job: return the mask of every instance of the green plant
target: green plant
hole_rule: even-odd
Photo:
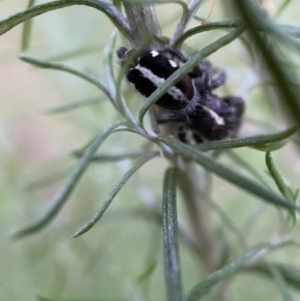
[[[289,246],[299,247],[299,243],[295,238],[288,239],[291,230],[296,224],[299,211],[298,190],[289,186],[275,165],[272,153],[282,148],[289,139],[297,145],[299,139],[296,134],[300,121],[300,110],[298,98],[299,85],[296,81],[296,73],[283,58],[285,53],[291,60],[299,48],[299,28],[295,26],[281,25],[267,17],[256,2],[245,0],[233,0],[228,2],[240,18],[236,21],[207,22],[186,30],[203,1],[190,1],[189,6],[183,1],[155,1],[61,0],[35,5],[35,1],[29,1],[28,9],[7,18],[0,22],[0,34],[3,34],[19,24],[24,23],[20,59],[37,67],[62,71],[72,74],[96,86],[104,95],[122,120],[111,125],[100,133],[86,145],[74,153],[79,160],[66,182],[55,196],[51,206],[37,222],[15,233],[14,238],[19,239],[44,229],[57,215],[65,204],[84,173],[92,162],[118,161],[127,158],[138,158],[116,184],[102,204],[99,210],[72,237],[78,237],[90,230],[104,214],[114,199],[126,183],[142,166],[156,157],[163,156],[170,166],[166,168],[163,184],[162,210],[156,207],[147,209],[146,214],[150,216],[155,223],[162,224],[163,232],[165,285],[168,301],[184,300],[192,301],[204,298],[215,300],[233,300],[228,290],[232,274],[259,272],[275,281],[284,300],[292,300],[291,287],[299,293],[300,285],[299,268],[266,259],[272,251]],[[292,124],[287,130],[221,141],[208,142],[195,146],[187,145],[167,135],[167,130],[162,134],[158,126],[152,110],[154,104],[172,85],[175,80],[184,76],[208,56],[218,51],[240,37],[243,44],[254,60],[258,58],[267,71],[272,88],[277,92],[282,111],[286,112]],[[117,31],[113,32],[105,47],[105,83],[96,76],[54,61],[37,59],[24,54],[29,48],[31,28],[31,18],[47,12],[73,5],[90,6],[106,14],[122,36],[123,42],[135,47],[156,47],[167,42],[174,47],[182,47],[187,39],[204,32],[221,29],[229,32],[196,52],[191,58],[145,101],[137,115],[132,112],[123,96],[121,84],[126,70],[126,66],[115,75],[114,65]],[[212,190],[211,173],[240,188],[250,200],[256,199],[274,205],[282,216],[283,231],[274,231],[278,236],[276,241],[269,238],[250,247],[245,234],[234,226],[234,218],[229,218],[213,200],[212,194],[221,185],[218,181]],[[97,151],[115,132],[129,132],[141,137],[147,143],[141,150],[115,155],[107,154],[96,156]],[[170,39],[162,35],[160,26],[153,4],[166,3],[178,3],[184,11],[174,33]],[[189,256],[203,269],[204,280],[196,279],[187,293],[182,290],[181,263],[178,248],[178,239],[187,247]],[[244,160],[231,149],[248,147],[264,152],[268,171],[275,184],[275,189],[251,164],[251,160]],[[155,270],[157,249],[150,248],[150,258],[137,283],[141,286],[149,281]],[[182,194],[182,204],[186,210],[186,225],[178,224],[176,190],[177,186]],[[223,230],[223,225],[227,226],[237,239],[237,243],[229,243]],[[221,216],[222,226],[218,230],[211,216],[212,210]],[[236,164],[234,168],[220,161],[219,157],[225,154]],[[70,110],[82,106],[74,103],[70,106],[57,109],[54,113]],[[141,300],[152,300],[152,295],[145,290]],[[284,1],[277,12],[278,16],[291,1]],[[143,121],[148,112],[150,116],[151,127]],[[119,11],[123,8],[128,19]],[[143,217],[145,211],[137,213]],[[49,300],[41,296],[40,300]],[[201,170],[195,167],[201,166]]]

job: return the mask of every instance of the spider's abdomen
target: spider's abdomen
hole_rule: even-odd
[[[128,71],[126,76],[129,82],[144,96],[148,97],[153,93],[155,89],[161,86],[179,67],[176,62],[155,50],[147,50],[141,54],[141,55]],[[156,103],[158,105],[167,109],[174,110],[179,110],[187,106],[196,94],[195,86],[191,78],[188,75],[175,83]],[[126,52],[119,50],[121,60],[126,54]]]

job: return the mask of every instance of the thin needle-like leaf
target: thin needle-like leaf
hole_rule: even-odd
[[[171,39],[170,44],[171,46],[175,46],[176,47],[175,43],[178,37],[180,37],[186,29],[188,25],[196,13],[202,2],[202,0],[192,0],[189,5],[187,11],[184,10],[180,21],[177,26],[177,27]]]
[[[82,299],[84,298],[76,299],[59,299],[47,298],[43,296],[37,296],[37,301],[128,301],[128,299],[127,298],[119,297],[114,297],[110,295],[108,296],[102,295],[104,296],[101,296],[96,299]]]
[[[22,34],[21,48],[21,52],[24,52],[28,50],[29,46],[31,33],[32,23],[32,19],[28,19],[24,24]],[[35,0],[29,0],[27,7],[28,8],[29,8],[35,5]]]
[[[117,32],[115,29],[111,35],[107,45],[104,50],[104,56],[105,62],[104,60],[105,71],[105,75],[107,87],[115,102],[116,94],[116,84],[113,69],[113,58],[114,52],[117,36]]]
[[[55,61],[57,62],[66,60],[70,60],[78,57],[81,56],[87,55],[98,52],[99,53],[102,49],[102,47],[98,46],[85,46],[87,47],[83,47],[76,49],[77,48],[73,48],[70,50],[66,50],[65,52],[57,54],[55,54],[49,57],[47,57],[47,61]]]
[[[232,20],[234,21],[229,21],[209,22],[209,23],[193,27],[193,28],[188,30],[178,37],[174,44],[175,47],[179,47],[183,44],[185,40],[199,33],[205,32],[213,30],[224,29],[234,29],[242,25],[243,23],[242,21],[236,20]]]
[[[159,227],[156,223],[152,224],[153,228],[151,235],[151,240],[150,238],[148,249],[146,253],[146,261],[144,265],[143,270],[136,278],[136,281],[146,289],[146,285],[150,290],[149,283],[149,279],[155,270],[157,266],[158,260],[158,253],[160,250],[161,237],[161,233],[160,224]],[[161,218],[159,216],[159,222],[161,222]],[[148,215],[149,211],[145,210],[148,212],[147,215]]]
[[[72,68],[64,64],[52,62],[35,58],[30,57],[25,55],[26,54],[20,54],[20,56],[19,56],[21,60],[28,63],[40,68],[47,69],[63,71],[74,75],[93,84],[97,87],[111,100],[112,100],[111,96],[109,92],[105,86],[97,79],[81,71]]]
[[[226,279],[234,273],[246,263],[250,259],[269,246],[269,244],[264,243],[253,247],[248,250],[236,259],[230,263],[226,265],[220,269],[214,272],[203,281],[196,285],[187,296],[186,301],[194,301],[198,300],[210,289],[222,280]]]
[[[82,235],[93,227],[103,215],[115,197],[126,183],[133,174],[141,167],[150,160],[154,158],[157,155],[152,153],[151,154],[147,154],[141,157],[133,166],[121,179],[115,186],[112,190],[109,195],[100,208],[92,218],[71,237],[75,238],[78,237]]]
[[[72,173],[64,185],[54,198],[52,202],[52,205],[42,217],[36,223],[18,231],[13,235],[13,239],[18,239],[23,237],[37,232],[41,230],[51,222],[55,216],[59,213],[62,208],[77,185],[81,177],[84,173],[89,165],[91,159],[94,155],[97,150],[100,146],[110,134],[123,128],[127,123],[121,122],[116,124],[115,124],[106,130],[101,132],[97,137],[85,151]]]
[[[70,166],[64,168],[63,169],[61,165],[61,169],[57,171],[52,171],[51,173],[43,175],[40,175],[38,179],[33,180],[26,184],[25,183],[24,190],[27,191],[32,191],[41,189],[52,185],[63,180],[64,179],[70,174],[71,170],[72,170]]]
[[[117,35],[117,31],[115,30],[112,34],[108,43],[104,51],[105,57],[105,71],[107,86],[109,91],[112,96],[113,101],[116,107],[118,107],[123,116],[129,121],[133,123],[133,124],[137,124],[136,120],[133,116],[126,104],[125,100],[122,95],[117,94],[116,80],[115,80],[113,67],[114,61],[114,53]]]
[[[122,154],[118,154],[114,155],[115,154],[109,154],[97,155],[93,157],[92,157],[90,161],[96,163],[115,162],[124,160],[133,159],[140,157],[143,155],[148,154],[154,154],[158,155],[160,153],[153,151],[138,151],[134,152],[126,153]],[[77,151],[72,154],[76,157],[80,157],[82,154],[82,152]]]
[[[272,157],[271,152],[267,152],[266,155],[266,159],[265,157],[267,167],[268,167],[269,172],[276,184],[279,190],[282,194],[282,195],[288,199],[292,199],[291,196],[290,192],[283,178],[280,174],[275,165],[274,161]]]
[[[135,124],[136,124],[136,122],[134,118],[128,110],[126,106],[122,107],[122,109],[119,109],[119,107],[116,103],[114,96],[110,92],[99,79],[93,76],[87,74],[83,72],[72,68],[60,63],[49,62],[47,61],[29,57],[21,53],[20,58],[20,59],[26,62],[41,68],[63,71],[72,74],[89,82],[93,84],[101,90],[108,98],[120,114],[128,120]]]
[[[226,150],[228,151],[224,152],[229,158],[242,167],[251,174],[252,174],[254,178],[258,180],[267,187],[269,187],[269,185],[266,181],[260,174],[253,165],[249,161],[244,159],[241,157],[236,153],[231,150]]]
[[[122,64],[122,68],[119,72],[116,82],[116,105],[119,109],[120,111],[124,112],[124,115],[126,115],[129,121],[130,120],[133,124],[137,124],[137,122],[134,117],[133,117],[126,104],[126,102],[124,98],[121,93],[121,87],[122,81],[130,65],[138,55],[139,51],[134,49],[135,50],[130,51],[129,55],[124,64]]]
[[[300,267],[298,266],[292,265],[273,262],[274,263],[267,263],[262,261],[258,263],[244,268],[239,271],[241,272],[245,272],[248,274],[251,272],[259,273],[264,276],[272,278],[271,277],[273,276],[271,271],[270,270],[270,264],[280,271],[281,276],[282,276],[287,284],[293,288],[299,291],[300,291]]]
[[[270,263],[270,269],[273,275],[279,289],[282,295],[282,300],[285,301],[293,301],[293,299],[291,295],[290,290],[287,285],[284,278],[281,274],[280,270],[274,266],[273,267]]]
[[[297,131],[297,127],[293,127],[286,130],[272,134],[262,134],[248,137],[238,138],[234,138],[225,140],[205,142],[201,144],[197,145],[197,149],[202,150],[200,151],[216,150],[233,148],[244,147],[256,147],[256,148],[266,146],[270,147],[271,145],[284,140],[288,138],[292,135]]]
[[[110,1],[106,0],[60,0],[34,6],[24,11],[15,14],[1,21],[0,22],[0,35],[1,35],[18,25],[36,16],[58,9],[74,5],[82,5],[89,6],[101,11],[107,15],[114,24],[127,38],[131,39],[131,30],[127,22],[127,21],[117,8]]]
[[[237,227],[231,217],[230,218],[221,207],[215,202],[208,198],[207,197],[206,203],[207,201],[209,205],[218,215],[222,224],[226,227],[227,227],[230,232],[236,237],[237,244],[243,251],[247,249],[249,247],[248,246],[245,235],[242,232],[239,227]]]
[[[284,0],[278,8],[275,14],[275,18],[278,18],[283,12],[291,2],[293,0]]]
[[[286,32],[274,24],[257,8],[252,1],[244,0],[235,0],[234,2],[244,21],[251,35],[252,40],[257,47],[257,49],[261,54],[267,69],[276,82],[276,87],[281,101],[284,108],[288,110],[293,120],[300,126],[300,112],[299,95],[298,91],[289,84],[293,79],[297,77],[292,68],[287,69],[279,63],[279,55],[276,47],[269,47],[270,39],[272,36],[284,42],[285,45],[297,46],[297,53],[299,50],[299,45],[295,44],[295,40],[286,35]],[[269,39],[264,39],[256,29],[258,26],[268,34]]]
[[[176,152],[184,157],[197,163],[205,168],[235,185],[259,197],[263,200],[278,206],[280,206],[289,210],[300,210],[298,206],[290,202],[285,199],[280,195],[270,190],[256,181],[250,179],[230,168],[220,163],[214,159],[204,153],[199,151],[193,147],[185,144],[175,139],[169,137],[163,136],[158,136],[158,140],[168,146]]]
[[[163,217],[164,249],[165,283],[166,281],[167,301],[182,301],[181,275],[179,254],[178,249],[178,233],[177,218],[176,195],[176,168],[171,168],[167,170],[165,175],[163,189],[163,202],[162,213]]]
[[[279,172],[276,167],[272,157],[271,152],[267,152],[265,158],[267,167],[270,174],[276,184],[276,185],[281,193],[286,199],[295,201],[293,198],[292,192],[287,185]],[[297,214],[293,211],[291,209],[291,214],[294,224],[295,225],[297,221]]]
[[[244,25],[244,22],[240,20],[232,20],[228,21],[225,21],[209,22],[205,24],[193,27],[185,32],[180,36],[177,39],[174,43],[175,43],[175,47],[179,47],[183,44],[185,40],[197,34],[213,30],[221,30],[219,29],[227,30],[234,29],[240,26]],[[281,29],[281,31],[286,33],[285,34],[289,37],[293,37],[298,38],[300,37],[300,27],[282,24],[278,24],[277,27]],[[257,30],[261,31],[264,29],[260,27],[259,28],[259,24],[253,24],[255,25]]]
[[[70,102],[66,104],[52,108],[43,110],[45,111],[42,112],[47,115],[51,115],[67,113],[74,110],[89,106],[93,106],[102,103],[98,96],[97,98],[95,98],[84,100]]]
[[[152,105],[162,96],[166,93],[168,89],[172,87],[176,82],[182,78],[195,67],[199,64],[199,62],[222,47],[226,45],[235,39],[240,35],[241,35],[245,28],[239,28],[234,31],[228,34],[214,42],[205,47],[190,58],[187,63],[184,64],[165,81],[160,87],[156,89],[146,101],[139,113],[139,120],[142,125],[143,119],[145,115]]]

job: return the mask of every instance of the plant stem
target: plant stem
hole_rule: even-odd
[[[124,7],[126,12],[127,18],[131,28],[133,37],[134,47],[145,47],[145,45],[151,44],[156,41],[153,38],[154,35],[161,35],[161,30],[158,18],[155,9],[153,5],[145,5],[147,6],[139,5],[135,5],[128,2],[124,2]]]
[[[178,184],[182,194],[185,207],[187,212],[194,243],[196,254],[203,267],[204,267],[207,273],[214,271],[218,263],[219,255],[218,249],[216,243],[216,237],[215,228],[212,223],[209,206],[204,202],[205,196],[206,186],[208,186],[205,180],[204,174],[200,172],[200,170],[196,168],[195,164],[191,162],[185,161],[183,166],[178,174]]]

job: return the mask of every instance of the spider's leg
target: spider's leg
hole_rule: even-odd
[[[195,131],[193,131],[193,136],[194,140],[198,143],[203,143],[204,142],[202,138],[201,139],[201,135],[200,135]]]
[[[183,114],[180,114],[176,112],[170,112],[162,115],[157,118],[158,123],[161,124],[171,122],[186,122],[186,118],[187,119]]]
[[[187,131],[188,129],[186,125],[184,124],[180,124],[178,127],[177,132],[177,136],[180,141],[184,143],[188,144],[187,137]]]
[[[205,59],[203,60],[202,60],[200,64],[199,65],[199,66],[203,72],[205,72],[209,74],[210,72],[211,74],[212,68],[212,64],[209,60]]]
[[[212,90],[217,88],[225,84],[225,83],[227,79],[226,73],[222,70],[221,69],[217,69],[215,73],[211,76],[210,81],[210,87]]]
[[[245,108],[245,103],[243,99],[239,97],[224,97],[223,99],[227,104],[228,108],[226,114],[224,114],[224,117],[226,121],[226,123],[234,136],[237,132],[240,126],[244,112]]]

